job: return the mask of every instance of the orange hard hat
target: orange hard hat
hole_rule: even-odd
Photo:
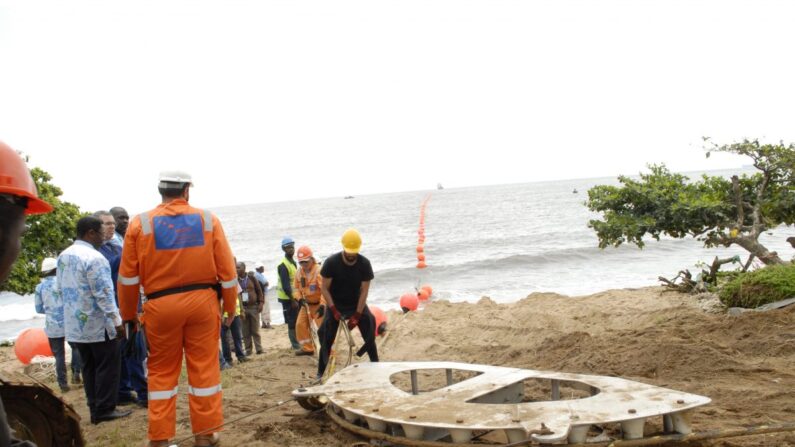
[[[313,257],[313,253],[310,247],[305,245],[300,247],[299,247],[297,251],[297,258],[299,262],[305,261],[308,260]]]
[[[49,212],[53,209],[51,205],[38,198],[36,186],[25,162],[14,150],[0,140],[0,195],[8,195],[26,199],[25,214],[40,214]]]

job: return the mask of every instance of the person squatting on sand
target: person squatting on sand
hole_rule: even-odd
[[[242,302],[243,328],[242,338],[245,345],[245,355],[249,356],[256,352],[256,354],[263,354],[263,350],[260,333],[259,315],[262,310],[264,298],[262,290],[258,281],[252,272],[246,272],[246,266],[244,262],[237,262],[238,281],[241,288],[240,295],[240,301]]]
[[[363,338],[370,361],[378,362],[378,355],[375,340],[375,320],[366,303],[369,291],[370,282],[374,277],[370,261],[359,253],[362,242],[360,234],[354,229],[347,229],[341,239],[343,250],[327,258],[321,267],[322,285],[322,294],[328,306],[319,333],[321,345],[318,367],[318,379],[322,377],[328,364],[331,347],[335,339],[340,320],[344,318],[350,330],[358,326]]]
[[[131,412],[117,410],[120,367],[120,356],[119,339],[125,335],[115,298],[110,264],[98,250],[105,238],[101,220],[91,215],[79,219],[77,225],[77,238],[74,243],[60,254],[57,261],[57,279],[64,303],[64,321],[66,340],[73,343],[79,351],[82,363],[84,388],[92,424],[128,416]]]
[[[284,320],[288,327],[288,335],[292,349],[296,351],[300,349],[300,345],[297,340],[295,327],[298,310],[298,303],[292,299],[293,295],[292,286],[297,268],[296,262],[293,258],[295,250],[295,242],[291,237],[285,236],[282,240],[281,247],[285,255],[281,262],[277,268],[278,279],[277,292],[277,297],[283,309]]]
[[[151,447],[168,446],[168,440],[175,436],[177,394],[183,354],[186,358],[188,378],[188,397],[191,424],[196,446],[218,445],[220,434],[209,432],[223,423],[221,376],[218,366],[219,308],[218,292],[222,296],[224,309],[230,316],[234,314],[238,283],[233,256],[219,219],[210,212],[189,205],[191,176],[182,172],[163,172],[158,187],[163,202],[152,210],[142,213],[131,220],[125,239],[119,276],[119,295],[123,319],[145,330],[150,350],[148,362],[149,377],[148,439]],[[137,311],[140,286],[147,297],[140,322]]]
[[[322,295],[321,286],[322,279],[320,273],[320,269],[317,264],[310,247],[306,246],[300,246],[297,252],[297,257],[300,267],[297,271],[293,286],[293,296],[300,306],[296,321],[296,337],[302,348],[296,351],[296,355],[313,355],[315,350],[313,343],[311,331],[313,322],[316,328],[321,324],[325,308],[325,301]],[[310,323],[310,318],[315,321]]]
[[[63,301],[56,277],[57,259],[48,257],[43,260],[41,270],[42,281],[35,287],[34,298],[35,308],[37,313],[45,315],[45,332],[55,359],[56,378],[60,389],[65,392],[70,390],[66,375],[64,314]],[[80,372],[81,368],[79,353],[74,343],[69,343],[71,350],[71,360],[72,384],[81,384]]]

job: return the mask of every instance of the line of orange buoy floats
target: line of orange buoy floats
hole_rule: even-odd
[[[432,287],[426,284],[421,287],[415,287],[415,292],[408,292],[402,295],[399,300],[399,304],[403,312],[407,313],[418,309],[420,302],[424,302],[429,300],[433,293]],[[417,256],[417,263],[416,268],[421,271],[427,267],[425,249],[424,251],[425,235],[425,215],[427,204],[431,197],[430,194],[423,199],[420,208],[418,234],[418,243],[416,248]],[[387,315],[383,310],[376,306],[368,306],[375,317],[376,325],[376,335],[382,335],[386,332],[387,326]]]
[[[22,364],[28,365],[36,355],[53,356],[46,336],[42,328],[30,328],[20,333],[15,343],[15,354]],[[404,313],[417,310],[421,302],[428,301],[433,293],[431,285],[424,285],[413,292],[404,293],[400,298],[399,304]],[[427,204],[431,197],[429,193],[423,201],[420,208],[420,215],[418,232],[417,257],[418,262],[416,268],[421,271],[427,267],[424,248],[425,238],[425,212]],[[375,316],[376,326],[376,335],[384,335],[387,329],[387,314],[377,306],[369,306],[371,313]]]

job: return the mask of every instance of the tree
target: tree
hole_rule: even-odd
[[[53,211],[46,214],[27,216],[27,223],[28,228],[22,239],[22,249],[9,277],[3,286],[5,290],[21,294],[32,293],[39,281],[39,276],[41,261],[46,257],[55,257],[72,243],[75,234],[77,222],[82,215],[78,207],[68,202],[63,202],[59,198],[62,194],[62,190],[50,182],[52,178],[49,173],[39,168],[32,168],[31,174],[37,187],[39,197],[53,206]]]
[[[589,190],[586,204],[590,210],[602,213],[603,220],[591,220],[588,225],[597,232],[600,249],[609,245],[618,246],[625,242],[644,247],[643,237],[648,235],[657,240],[664,234],[676,238],[693,237],[703,242],[706,247],[738,245],[751,253],[746,265],[756,256],[765,264],[783,264],[776,252],[771,252],[757,241],[762,232],[782,224],[791,225],[795,222],[795,144],[761,144],[756,140],[718,146],[705,139],[708,145],[707,158],[713,151],[749,156],[758,172],[751,175],[733,176],[730,180],[720,177],[703,175],[699,181],[692,181],[684,175],[672,173],[663,165],[649,165],[650,173],[640,173],[640,181],[623,176],[619,177],[620,186],[599,185]]]

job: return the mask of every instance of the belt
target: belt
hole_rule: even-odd
[[[220,284],[216,283],[217,284],[193,284],[189,285],[170,288],[151,293],[146,295],[147,300],[150,300],[158,298],[169,295],[191,291],[205,289],[215,289],[218,293],[220,290]]]

